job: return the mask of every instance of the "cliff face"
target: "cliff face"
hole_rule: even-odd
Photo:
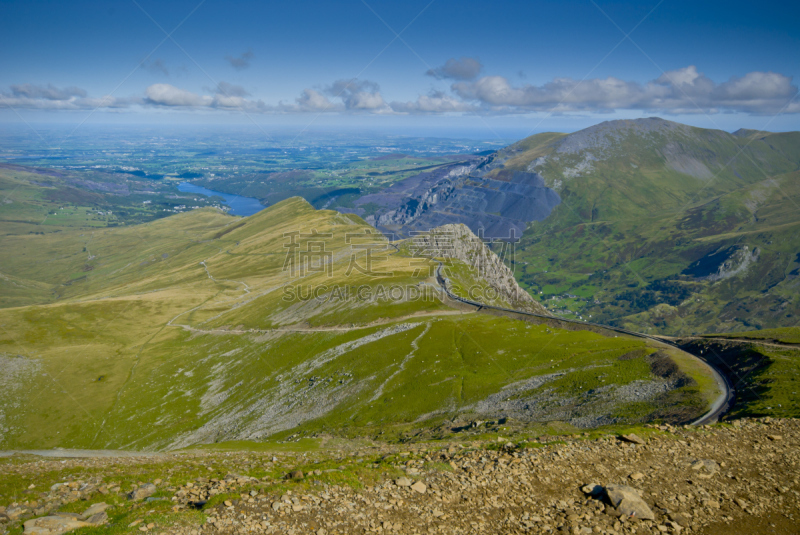
[[[396,230],[411,223],[420,217],[446,201],[476,167],[481,160],[475,159],[468,162],[444,167],[406,179],[380,193],[365,196],[355,202],[358,206],[369,203],[374,203],[382,206],[383,210],[376,214],[365,218],[367,222],[380,228]]]
[[[541,177],[535,173],[520,171],[507,172],[496,179],[483,176],[507,160],[509,154],[471,159],[407,178],[378,193],[367,195],[355,201],[356,210],[362,210],[361,206],[374,205],[380,208],[364,219],[387,234],[404,237],[449,223],[463,223],[473,230],[483,229],[486,236],[507,239],[510,235],[521,236],[529,222],[543,220],[561,202],[558,194],[546,185]]]
[[[394,210],[390,210],[376,219],[371,215],[375,225],[384,227],[399,226],[407,225],[449,198],[456,188],[459,178],[468,175],[473,166],[458,166],[449,171],[440,181],[435,183],[426,190],[421,191],[418,197],[407,199],[403,205]]]
[[[458,260],[469,266],[469,272],[466,277],[486,284],[498,294],[499,300],[507,302],[512,308],[537,313],[547,314],[546,310],[529,294],[518,285],[513,273],[500,257],[496,254],[477,236],[465,225],[460,223],[443,225],[423,234],[413,237],[414,246],[419,250],[425,249],[427,256]],[[458,274],[453,270],[445,269],[445,275],[449,278],[466,278],[464,274]],[[503,247],[511,248],[513,244],[504,244]],[[461,280],[462,286],[470,281]]]

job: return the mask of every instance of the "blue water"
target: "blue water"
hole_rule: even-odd
[[[183,192],[199,194],[207,196],[218,196],[224,198],[224,204],[231,208],[229,214],[240,216],[249,216],[254,214],[265,208],[257,199],[243,196],[228,194],[212,190],[186,182],[182,182],[178,187],[179,191]]]

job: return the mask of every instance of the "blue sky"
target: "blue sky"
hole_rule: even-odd
[[[0,121],[5,122],[239,122],[269,126],[340,125],[378,127],[441,126],[486,129],[574,130],[606,119],[657,115],[688,123],[731,130],[741,126],[777,130],[800,129],[800,97],[795,99],[800,71],[800,6],[787,2],[610,2],[597,0],[557,2],[486,2],[441,0],[286,2],[188,1],[29,1],[0,1]]]

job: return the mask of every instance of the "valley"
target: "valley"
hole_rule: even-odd
[[[187,0],[118,2],[7,0],[0,3],[0,506],[0,535],[800,535],[800,144],[800,5],[789,2],[459,1],[268,2]]]
[[[540,509],[512,499],[470,528],[440,521],[435,529],[523,532],[590,525],[602,533],[684,529],[712,533],[748,515],[752,522],[781,522],[774,507],[716,483],[681,483],[683,465],[666,467],[641,452],[682,450],[688,467],[701,452],[690,449],[700,435],[717,445],[701,453],[720,465],[743,427],[758,445],[776,442],[761,435],[774,426],[794,442],[800,352],[793,322],[797,300],[793,270],[796,169],[791,139],[700,131],[659,120],[603,124],[575,135],[539,134],[496,152],[418,158],[397,154],[347,164],[359,176],[295,196],[306,172],[254,181],[239,197],[237,176],[119,178],[116,174],[3,164],[0,175],[3,191],[0,275],[0,449],[11,484],[0,487],[0,528],[19,534],[23,522],[71,513],[86,531],[209,533],[253,530],[340,533],[353,529],[421,532],[412,515],[425,510],[429,522],[462,516],[460,503],[482,503],[478,487],[501,497],[508,465],[577,459],[583,468],[564,472],[572,487],[547,487]],[[636,475],[631,484],[649,486],[652,520],[624,521],[605,486]],[[385,501],[393,513],[353,520],[338,515],[344,500]],[[762,180],[751,178],[754,170],[734,166],[745,152],[775,173]],[[75,491],[38,491],[51,478],[79,481]],[[475,488],[471,462],[498,467]],[[106,516],[83,515],[82,501],[102,499]],[[675,482],[676,496],[652,490],[659,476]],[[155,480],[150,502],[125,497]],[[613,473],[587,468],[623,453]],[[789,515],[795,481],[781,481],[788,500],[779,510]],[[601,478],[598,496],[578,489]],[[654,161],[629,162],[639,153],[659,155]],[[22,484],[33,473],[38,499]],[[439,504],[432,510],[418,500],[430,494]],[[364,176],[390,175],[365,187]],[[623,438],[632,434],[649,437],[640,444]],[[45,450],[57,461],[30,457]]]
[[[380,275],[366,271],[366,253],[346,241],[361,240],[376,249],[386,249],[386,241],[356,216],[315,209],[302,200],[292,198],[242,220],[211,210],[198,210],[140,226],[81,233],[59,235],[60,254],[46,235],[6,237],[6,245],[19,251],[25,263],[43,266],[37,271],[14,274],[21,283],[47,285],[55,295],[38,304],[1,309],[4,369],[16,370],[15,388],[6,395],[36,391],[33,401],[12,409],[12,398],[4,399],[3,446],[21,448],[49,446],[106,449],[165,449],[200,443],[316,435],[321,432],[401,438],[471,414],[486,419],[511,411],[522,421],[564,420],[580,427],[650,419],[655,412],[682,422],[698,417],[717,394],[710,372],[682,353],[647,341],[454,310],[436,289],[433,259],[409,254],[405,247],[374,264]],[[663,377],[651,375],[654,355],[678,366]],[[408,396],[408,387],[424,376],[429,385],[424,396]],[[453,257],[451,277],[463,276],[471,269]],[[472,245],[489,255],[480,239]],[[301,240],[293,252],[291,235]],[[13,273],[14,264],[5,265],[2,272]],[[87,242],[92,254],[80,253]]]
[[[514,255],[506,260],[522,286],[557,315],[613,325],[651,334],[683,335],[795,326],[798,320],[798,277],[800,246],[796,238],[800,202],[798,132],[772,133],[740,130],[734,133],[694,128],[657,118],[607,122],[572,134],[537,134],[467,165],[409,178],[379,193],[365,196],[354,204],[381,205],[369,221],[385,231],[402,236],[449,222],[462,222],[497,248],[514,241]]]

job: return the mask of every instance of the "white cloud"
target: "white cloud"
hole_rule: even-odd
[[[224,81],[220,81],[217,85],[215,92],[229,97],[246,97],[251,95],[244,87],[237,85],[231,84]]]
[[[382,113],[391,112],[391,110],[382,97],[379,86],[374,82],[367,80],[362,80],[354,79],[346,80],[342,79],[336,81],[325,89],[325,92],[332,97],[341,99],[346,110],[351,111],[366,111],[374,113]]]
[[[475,79],[480,73],[483,67],[481,63],[478,59],[470,57],[461,57],[460,59],[452,58],[448,59],[443,66],[428,70],[425,74],[440,79],[469,80]]]
[[[125,108],[137,103],[141,100],[134,98],[118,98],[110,96],[96,97],[88,97],[86,90],[76,87],[59,88],[50,84],[43,86],[28,84],[19,84],[10,86],[10,92],[0,94],[0,106],[18,109],[30,109],[63,111],[90,110],[98,108]]]
[[[31,84],[20,84],[10,86],[12,96],[19,98],[44,99],[47,100],[68,101],[76,97],[86,97],[87,91],[77,87],[68,87],[60,89],[50,84],[46,86],[39,86]]]
[[[178,88],[169,84],[154,84],[146,88],[145,93],[146,94],[145,103],[149,105],[171,107],[202,107],[211,105],[213,99],[210,97],[196,94],[186,90]]]
[[[698,71],[694,65],[664,73],[658,78],[645,84],[623,80],[613,77],[589,79],[581,81],[570,78],[556,78],[540,86],[532,85],[513,86],[506,77],[498,76],[486,76],[471,82],[456,82],[451,87],[454,93],[466,101],[481,105],[486,112],[525,113],[535,111],[551,111],[559,112],[582,111],[606,112],[616,110],[642,110],[666,113],[712,113],[727,111],[760,114],[778,113],[798,91],[790,77],[774,72],[751,72],[742,77],[733,77],[725,82],[717,84]],[[800,112],[800,103],[794,103],[784,111],[791,113]]]
[[[300,96],[296,98],[294,104],[279,103],[277,109],[283,113],[324,112],[366,113],[380,114],[394,113],[392,109],[384,100],[376,83],[368,80],[349,79],[349,80],[341,79],[319,90],[310,88],[304,89]]]
[[[552,111],[556,113],[584,112],[601,113],[619,110],[635,110],[661,114],[711,113],[729,112],[754,114],[800,113],[800,99],[791,100],[799,93],[791,78],[780,73],[755,71],[717,84],[692,66],[666,72],[645,84],[613,77],[588,79],[582,81],[567,77],[556,78],[541,85],[513,83],[504,76],[488,76],[451,83],[450,92],[435,91],[418,96],[416,100],[386,102],[378,84],[370,80],[342,79],[323,87],[304,89],[294,102],[269,105],[253,98],[244,87],[223,81],[201,94],[164,83],[149,85],[144,92],[144,97],[89,97],[86,91],[78,87],[57,87],[53,85],[16,84],[0,94],[0,106],[21,109],[62,110],[82,110],[100,108],[158,107],[191,110],[243,110],[249,113],[305,113],[436,114],[459,113],[500,114]]]
[[[333,102],[323,94],[316,90],[312,89],[305,89],[301,95],[296,100],[296,106],[285,106],[283,111],[312,112],[342,111],[345,106]]]
[[[155,84],[148,87],[145,92],[144,104],[152,106],[194,109],[217,109],[221,110],[242,111],[250,113],[264,113],[272,109],[260,100],[253,100],[244,98],[250,94],[243,87],[231,84],[223,81],[218,83],[213,97],[194,93],[168,84]]]
[[[463,101],[442,92],[437,91],[427,95],[421,95],[415,102],[392,102],[390,105],[395,112],[410,114],[434,114],[445,113],[474,112],[479,110],[478,106]]]

